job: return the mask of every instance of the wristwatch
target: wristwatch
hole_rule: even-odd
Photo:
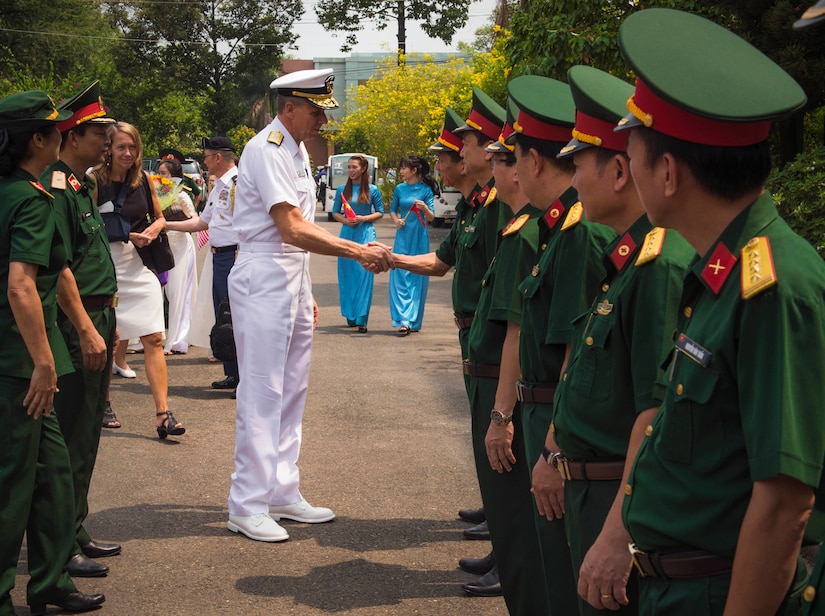
[[[493,409],[490,415],[491,422],[496,425],[505,426],[509,424],[512,420],[512,414],[507,416],[497,410]]]
[[[549,465],[556,470],[558,470],[559,457],[561,459],[561,452],[554,452],[545,446],[543,446],[542,452],[542,456],[547,463]]]

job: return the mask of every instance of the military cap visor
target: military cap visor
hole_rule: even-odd
[[[509,153],[513,153],[515,146],[507,143],[507,138],[514,133],[513,125],[518,117],[519,109],[512,98],[508,98],[506,107],[507,113],[507,119],[497,140],[489,145],[485,150],[494,153],[498,152]]]
[[[315,70],[302,70],[284,75],[272,81],[269,87],[282,96],[303,98],[315,106],[322,109],[336,109],[339,105],[333,95],[334,77],[332,69],[319,69]]]
[[[11,133],[19,133],[58,123],[71,117],[72,112],[68,110],[58,110],[51,99],[45,92],[37,90],[14,93],[0,100],[0,129],[4,129]]]
[[[202,138],[202,149],[206,150],[227,151],[235,152],[236,150],[229,138],[217,136],[219,137],[205,138],[207,137]]]
[[[452,132],[461,125],[462,121],[459,115],[454,110],[447,108],[445,114],[445,119],[439,136],[436,142],[431,145],[428,149],[435,152],[446,151],[451,151],[459,154],[463,148],[463,142],[460,137]]]
[[[795,22],[792,26],[794,30],[802,30],[815,25],[825,22],[825,0],[820,0],[816,4],[810,7],[805,11],[800,19]]]
[[[590,66],[579,65],[572,67],[568,72],[568,82],[576,108],[576,121],[572,133],[573,137],[556,157],[562,158],[591,147],[598,147],[622,152],[626,151],[628,132],[614,133],[615,124],[624,116],[627,100],[634,92],[633,86],[612,75]]]
[[[726,29],[702,17],[671,9],[654,8],[640,11],[628,17],[621,26],[619,36],[620,48],[625,59],[637,75],[636,91],[626,104],[630,114],[620,121],[617,131],[642,126],[685,141],[715,146],[741,147],[761,142],[767,138],[772,120],[783,117],[803,107],[807,99],[800,86],[782,69],[756,48]]]
[[[569,86],[562,82],[549,78],[531,75],[514,78],[508,86],[508,91],[518,108],[518,115],[513,125],[514,133],[505,139],[506,144],[511,145],[515,143],[518,134],[547,141],[568,142],[575,122],[575,108]]]
[[[115,122],[114,118],[105,117],[106,111],[100,93],[99,80],[95,80],[82,91],[60,105],[59,109],[69,111],[71,116],[57,125],[60,132],[64,132],[84,123],[110,124]]]

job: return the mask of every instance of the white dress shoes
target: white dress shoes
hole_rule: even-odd
[[[277,520],[284,518],[305,523],[321,523],[330,521],[334,519],[335,515],[331,509],[322,507],[312,507],[304,498],[300,502],[289,505],[270,506],[269,510],[269,514],[272,519]]]
[[[250,516],[230,515],[227,527],[229,531],[241,533],[254,540],[268,542],[278,542],[287,540],[289,536],[286,530],[270,517],[266,514],[259,514]]]
[[[126,369],[119,367],[114,361],[112,364],[112,372],[114,375],[118,375],[125,378],[136,378],[136,372],[130,369]]]

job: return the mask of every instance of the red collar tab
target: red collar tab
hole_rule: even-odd
[[[79,192],[82,186],[80,182],[73,173],[68,176],[68,182],[75,192]]]
[[[576,115],[576,125],[574,130],[573,137],[584,143],[588,143],[595,146],[617,151],[626,152],[627,142],[629,134],[627,131],[613,132],[616,126],[616,122],[609,122],[586,114],[577,110]]]
[[[557,199],[551,206],[544,215],[544,220],[551,229],[554,228],[563,217],[566,209],[561,200]]]
[[[526,136],[551,141],[568,142],[571,137],[571,128],[545,122],[538,119],[526,113],[522,110],[519,110],[518,118],[513,127],[514,131],[522,134]]]
[[[652,92],[641,79],[637,78],[635,94],[628,100],[628,108],[634,116],[647,126],[661,133],[690,142],[713,146],[738,147],[756,144],[767,139],[771,124],[769,120],[749,122],[730,122],[715,120],[700,116],[669,103]]]
[[[484,186],[478,193],[474,194],[473,199],[476,205],[483,205],[488,197],[491,190],[489,186]]]
[[[489,139],[495,141],[498,137],[501,131],[501,126],[487,118],[474,109],[471,112],[469,117],[466,122],[467,125],[480,132]]]
[[[717,296],[731,272],[737,260],[725,245],[721,242],[719,242],[709,258],[701,274],[702,278]]]
[[[618,271],[621,271],[627,263],[634,252],[637,246],[635,242],[629,233],[626,233],[621,239],[610,255],[610,259]]]

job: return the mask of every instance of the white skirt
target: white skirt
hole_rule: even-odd
[[[195,255],[195,246],[190,234],[185,232],[168,231],[169,242],[175,259],[175,266],[168,274],[168,281],[164,289],[169,302],[167,339],[164,348],[164,352],[187,352],[189,343],[190,324],[197,286]]]
[[[116,318],[121,340],[125,340],[164,331],[163,296],[158,278],[152,271],[146,268],[132,243],[112,242],[110,245],[112,257],[115,267],[118,289],[118,304],[116,308]]]

